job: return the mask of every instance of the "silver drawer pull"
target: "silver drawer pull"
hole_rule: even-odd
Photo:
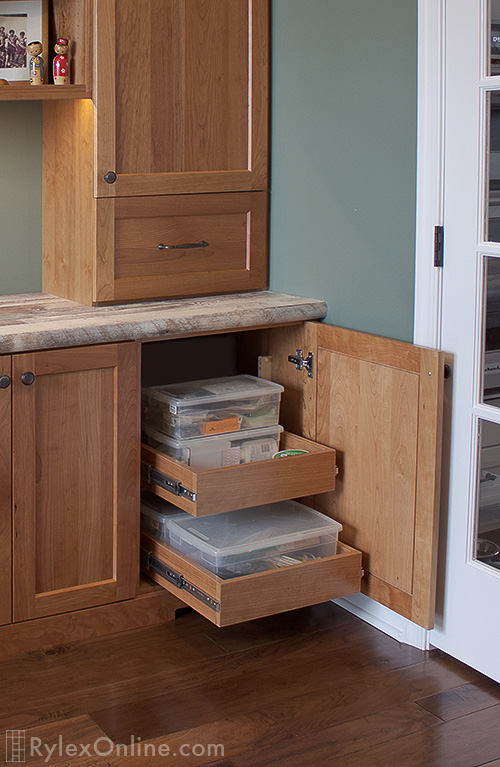
[[[209,246],[209,243],[204,240],[200,241],[202,242],[196,243],[191,243],[176,245],[169,245],[159,244],[158,249],[162,250],[185,249],[203,248]]]

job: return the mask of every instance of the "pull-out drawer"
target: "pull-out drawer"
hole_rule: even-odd
[[[142,485],[187,512],[199,516],[307,496],[330,491],[335,488],[336,458],[335,450],[318,444],[307,439],[283,432],[279,449],[300,449],[309,451],[304,454],[209,470],[198,470],[177,461],[158,451],[143,444],[142,449]]]
[[[339,542],[336,555],[295,565],[225,580],[220,578],[174,549],[151,536],[143,533],[141,541],[142,569],[145,574],[218,626],[225,626],[315,604],[359,592],[361,587],[361,553]]]
[[[114,212],[114,256],[113,301],[215,294],[265,289],[267,285],[267,192],[262,192],[187,195],[173,195],[153,197],[120,198],[111,202],[106,200],[97,202],[103,209],[112,205]],[[97,264],[98,272],[101,267],[99,258]]]

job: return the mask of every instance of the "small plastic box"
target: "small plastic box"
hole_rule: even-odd
[[[142,394],[142,411],[143,422],[172,437],[183,439],[278,425],[280,400],[283,387],[267,380],[248,375],[239,375],[230,377],[202,380],[165,386],[144,388]]]
[[[284,428],[278,425],[266,428],[227,433],[218,435],[180,440],[169,437],[148,426],[143,426],[143,439],[145,443],[179,461],[199,470],[206,470],[265,460],[273,457],[279,449],[280,435]]]
[[[298,563],[336,554],[338,533],[343,528],[339,523],[320,513],[295,501],[284,501],[271,504],[196,518],[173,519],[167,520],[170,536],[170,545],[222,578],[232,578]]]
[[[164,542],[169,544],[169,530],[167,524],[168,520],[190,516],[172,504],[148,491],[142,491],[141,496],[141,510],[140,517],[142,530],[158,538]]]

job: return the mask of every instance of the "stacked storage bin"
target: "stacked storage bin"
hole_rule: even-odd
[[[278,423],[282,386],[253,376],[243,375],[142,389],[142,423],[143,441],[151,447],[197,470],[208,470],[273,458],[279,450],[280,435],[283,429]],[[144,531],[160,539],[220,577],[226,579],[291,565],[335,554],[341,525],[328,517],[295,501],[286,501],[200,517],[191,516],[165,501],[149,494],[142,499],[141,524]]]
[[[282,427],[278,425],[281,394],[284,390],[281,385],[249,375],[242,375],[142,389],[142,418],[143,440],[150,446],[196,469],[206,470],[272,458],[279,449],[279,440]]]

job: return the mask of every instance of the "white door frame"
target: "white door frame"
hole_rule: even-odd
[[[434,227],[443,224],[444,195],[444,121],[445,105],[444,92],[445,28],[445,0],[418,0],[418,52],[417,139],[416,235],[415,268],[414,343],[441,349],[442,269],[434,267]]]
[[[434,267],[434,227],[443,224],[444,193],[444,120],[445,0],[418,0],[417,131],[417,156],[415,281],[414,326],[413,343],[441,349],[441,338],[442,269]],[[335,601],[344,608],[401,642],[426,650],[430,648],[430,632],[361,594]]]

